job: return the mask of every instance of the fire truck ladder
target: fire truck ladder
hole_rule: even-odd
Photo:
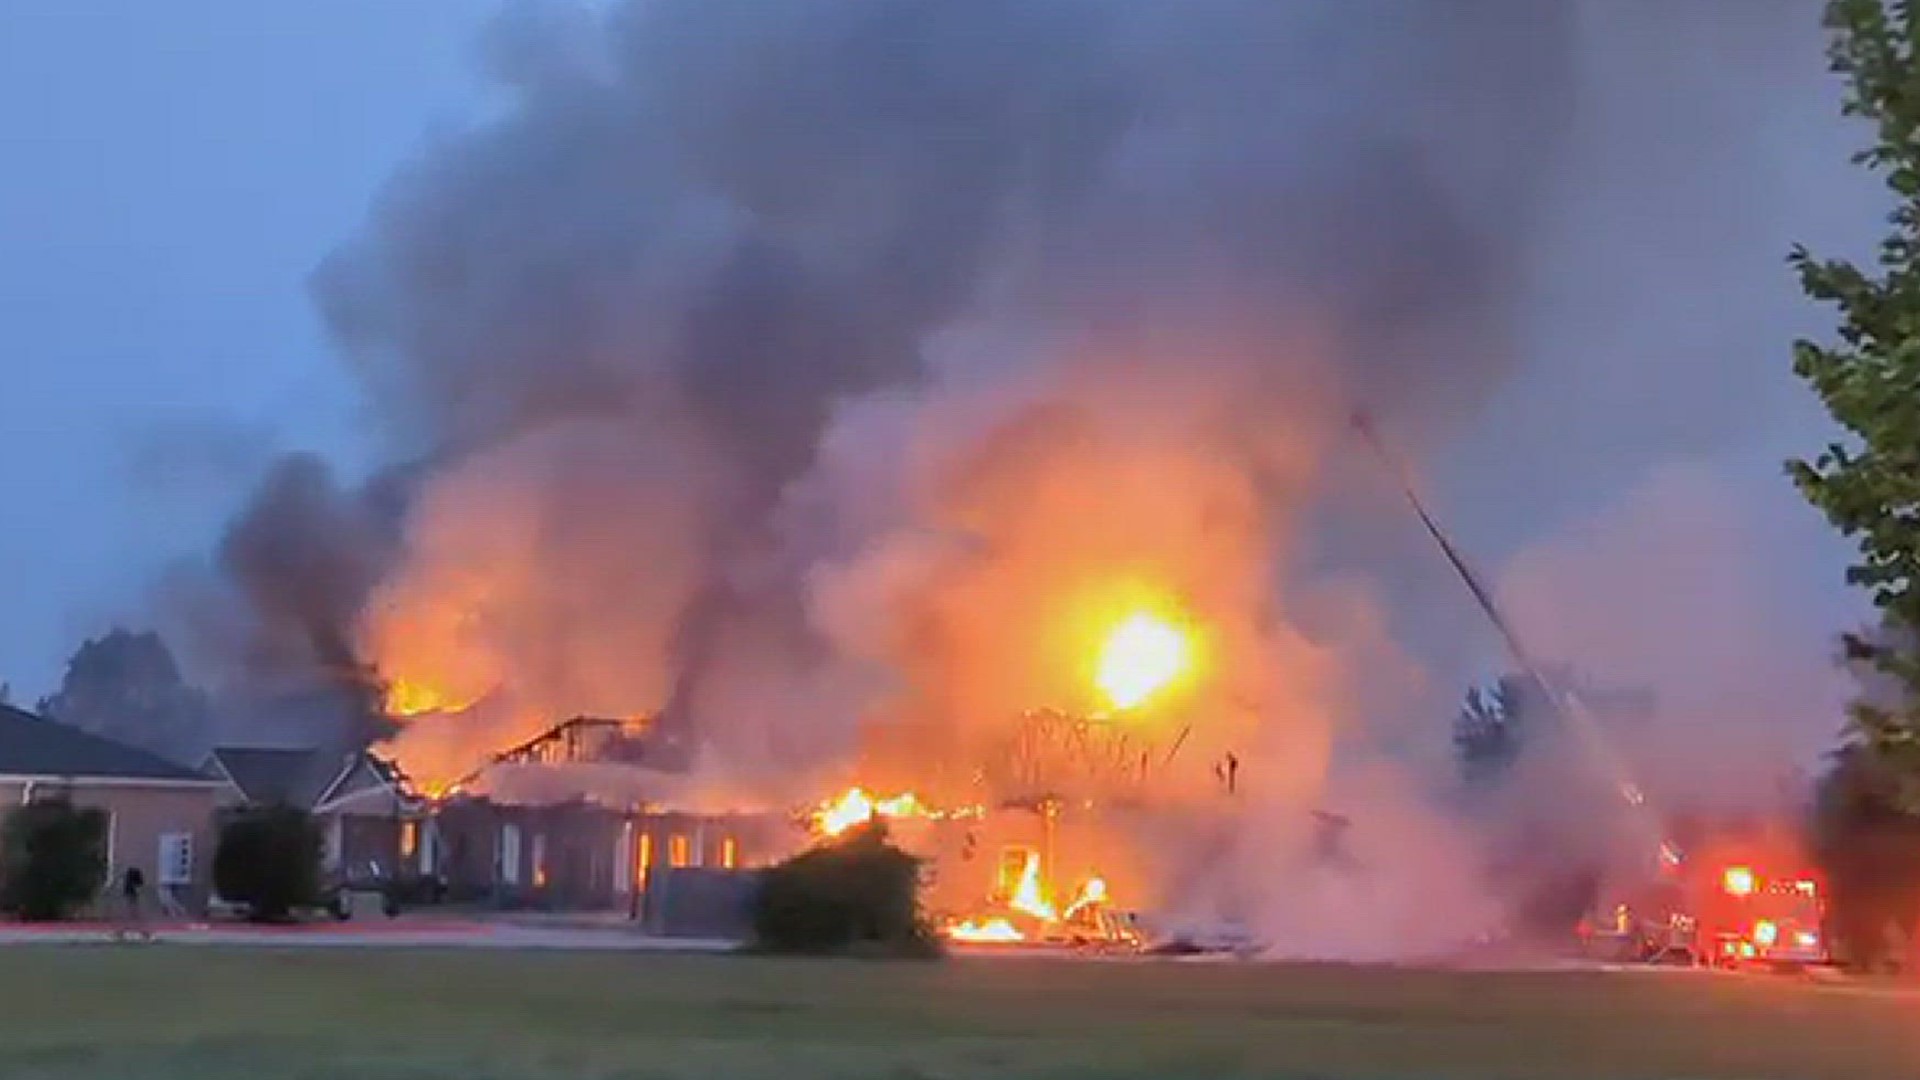
[[[1479,579],[1418,496],[1409,471],[1389,450],[1369,418],[1363,413],[1355,413],[1352,426],[1371,447],[1396,482],[1424,528],[1501,637],[1515,663],[1561,717],[1571,727],[1603,769],[1620,796],[1635,813],[1651,825],[1665,856],[1666,846],[1657,824],[1651,821],[1642,789],[1635,783],[1626,764],[1577,694],[1557,687],[1534,660]]]

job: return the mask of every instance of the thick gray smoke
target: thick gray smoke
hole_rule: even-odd
[[[173,631],[201,678],[216,689],[223,708],[214,725],[216,738],[320,745],[329,749],[350,749],[391,731],[379,709],[377,676],[359,659],[355,636],[360,610],[396,558],[411,469],[392,468],[355,490],[343,487],[325,461],[296,453],[279,460],[262,479],[250,502],[229,526],[209,569],[180,568],[162,584],[162,600]]]
[[[1347,798],[1375,809],[1366,857],[1432,879],[1473,856],[1426,799],[1443,771],[1450,697],[1409,653],[1408,636],[1459,640],[1472,610],[1422,624],[1390,602],[1426,591],[1376,571],[1427,552],[1378,540],[1380,487],[1344,465],[1347,415],[1364,405],[1420,455],[1440,454],[1520,367],[1536,272],[1588,154],[1634,156],[1643,134],[1586,124],[1593,93],[1644,77],[1609,29],[1667,25],[1661,10],[1514,0],[1210,0],[1189,4],[1079,0],[632,1],[604,11],[516,6],[487,41],[506,106],[491,120],[429,145],[390,182],[362,231],[320,268],[314,289],[395,460],[416,462],[402,511],[296,461],[271,478],[222,549],[239,668],[371,671],[412,688],[398,746],[416,770],[449,777],[561,716],[660,712],[716,770],[798,785],[846,760],[864,712],[902,712],[953,731],[1067,696],[1080,649],[1043,627],[1113,614],[1095,594],[1117,582],[1215,629],[1209,656],[1224,674],[1190,758],[1234,748],[1264,784],[1253,816],[1294,835],[1314,801]],[[1251,838],[1226,863],[1274,927],[1305,941],[1345,909],[1405,930],[1368,948],[1405,951],[1434,926],[1385,885],[1356,898],[1337,889],[1296,910]],[[1724,10],[1777,27],[1804,22],[1799,7],[1752,4]],[[1740,38],[1723,58],[1736,86],[1752,76]],[[1440,904],[1478,918],[1469,882]],[[1674,30],[1711,38],[1716,28],[1685,17]]]
[[[930,335],[1019,283],[1009,310],[1140,335],[1148,306],[1182,304],[1245,324],[1237,344],[1288,381],[1301,380],[1289,318],[1309,317],[1342,358],[1313,372],[1330,404],[1362,395],[1420,423],[1462,411],[1513,361],[1502,335],[1537,178],[1568,105],[1565,11],[1532,3],[1115,5],[1079,3],[658,3],[617,7],[607,19],[521,11],[498,30],[493,56],[516,96],[505,118],[431,149],[390,185],[367,232],[320,273],[321,304],[398,446],[451,453],[449,466],[542,443],[541,431],[592,426],[646,442],[665,437],[701,462],[695,518],[702,564],[662,602],[659,582],[607,581],[608,592],[672,610],[672,658],[635,658],[645,692],[625,708],[661,708],[691,724],[727,684],[759,682],[766,667],[817,667],[791,578],[769,529],[781,492],[807,471],[835,404],[876,388],[918,383]],[[540,560],[575,575],[624,575],[570,549],[648,522],[628,518],[615,480],[564,520],[551,521]],[[533,696],[567,699],[562,685]]]

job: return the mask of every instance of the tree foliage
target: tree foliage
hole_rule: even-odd
[[[857,829],[835,842],[815,847],[766,871],[752,911],[758,946],[772,951],[811,953],[867,951],[891,955],[928,955],[938,951],[934,937],[921,916],[918,904],[919,862],[887,841],[884,826],[877,822]]]
[[[1454,723],[1453,739],[1464,779],[1471,787],[1491,783],[1506,772],[1518,755],[1521,743],[1521,696],[1513,677],[1503,677],[1489,687],[1470,687]]]
[[[1890,962],[1905,962],[1920,921],[1920,819],[1907,812],[1901,800],[1901,783],[1881,758],[1863,743],[1841,749],[1818,786],[1813,833],[1816,856],[1827,873],[1834,935],[1849,964],[1871,968]]]
[[[254,920],[275,921],[286,919],[296,907],[316,902],[320,894],[321,831],[310,815],[297,807],[271,805],[237,810],[222,823],[213,866],[214,885],[222,899],[245,906]]]
[[[89,903],[96,896],[106,879],[107,815],[100,809],[77,807],[62,798],[34,802],[8,812],[0,829],[0,908],[26,921],[48,921],[66,918]]]
[[[205,695],[185,681],[169,648],[158,634],[116,628],[102,638],[86,640],[70,658],[59,690],[39,702],[39,712],[60,722],[180,761],[193,762],[202,751],[210,709]]]
[[[1531,676],[1507,673],[1488,686],[1469,688],[1454,722],[1453,740],[1465,783],[1481,788],[1502,778],[1531,742],[1553,733],[1557,710]],[[1653,707],[1652,695],[1644,690],[1598,684],[1564,665],[1544,672],[1558,692],[1576,695],[1589,712],[1611,721],[1627,722],[1649,716]]]
[[[1854,159],[1882,176],[1894,199],[1888,231],[1871,266],[1817,258],[1801,246],[1790,256],[1806,294],[1838,310],[1837,340],[1826,344],[1803,340],[1794,345],[1794,371],[1812,387],[1846,434],[1811,459],[1788,462],[1788,471],[1807,499],[1858,546],[1859,558],[1847,571],[1850,582],[1865,587],[1895,634],[1891,641],[1851,637],[1848,649],[1904,688],[1897,702],[1861,700],[1852,708],[1853,740],[1874,753],[1899,781],[1901,804],[1920,810],[1920,656],[1904,632],[1920,627],[1920,593],[1913,582],[1920,565],[1920,69],[1915,66],[1915,45],[1920,42],[1920,12],[1904,0],[1828,0],[1829,66],[1846,81],[1845,114],[1871,124],[1874,141]]]

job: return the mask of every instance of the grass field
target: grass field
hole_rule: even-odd
[[[1920,1077],[1920,996],[1774,980],[1670,974],[1462,974],[1287,966],[961,960],[931,964],[589,953],[238,949],[162,947],[25,947],[0,950],[0,1077],[219,1080],[230,1078],[713,1078],[996,1077],[1605,1078]]]

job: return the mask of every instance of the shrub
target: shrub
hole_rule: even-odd
[[[0,907],[24,920],[47,921],[65,918],[92,901],[106,879],[107,815],[97,808],[81,808],[61,799],[35,802],[10,811],[0,832]]]
[[[918,904],[918,861],[888,842],[883,828],[877,822],[853,832],[840,841],[813,848],[766,871],[753,903],[753,925],[758,946],[769,951],[803,953],[854,952],[902,956],[937,955],[938,943],[921,917]]]
[[[316,903],[320,892],[319,870],[322,846],[320,830],[307,812],[288,806],[269,806],[239,810],[225,821],[221,829],[213,867],[215,887],[223,899],[246,907],[252,919],[263,921],[285,920],[295,907]]]

